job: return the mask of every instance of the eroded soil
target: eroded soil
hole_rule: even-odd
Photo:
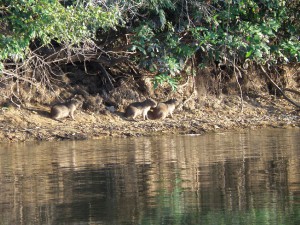
[[[254,99],[244,99],[242,111],[241,102],[238,97],[224,97],[221,99],[207,99],[199,109],[176,109],[173,118],[167,118],[162,121],[151,120],[143,121],[141,117],[136,121],[129,120],[123,117],[122,112],[91,113],[87,111],[81,110],[76,111],[74,121],[69,118],[62,121],[57,121],[50,118],[49,115],[50,108],[46,106],[31,106],[26,109],[18,109],[13,107],[7,108],[0,109],[0,141],[27,141],[38,140],[95,139],[111,136],[127,137],[132,136],[143,136],[169,134],[201,134],[205,132],[221,132],[226,130],[249,129],[257,129],[265,127],[278,127],[282,128],[295,127],[299,130],[300,124],[300,120],[299,111],[282,99],[275,99],[271,97],[262,97]]]

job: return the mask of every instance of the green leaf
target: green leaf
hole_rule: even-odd
[[[247,52],[245,56],[247,58],[249,58],[252,54],[253,50],[251,50]]]

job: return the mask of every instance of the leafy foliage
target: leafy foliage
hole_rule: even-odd
[[[79,4],[75,5],[71,4],[65,7],[57,0],[45,0],[37,1],[29,0],[25,1],[21,0],[6,0],[1,7],[2,20],[1,23],[4,28],[0,35],[0,60],[4,60],[8,58],[12,58],[16,59],[20,58],[24,58],[31,42],[38,39],[42,45],[47,45],[53,40],[59,42],[78,43],[88,39],[94,38],[97,30],[100,28],[109,29],[107,28],[115,27],[118,22],[118,15],[115,8],[111,8],[110,11],[105,11],[99,6],[84,3],[84,1],[78,1]]]
[[[114,37],[130,34],[126,39],[126,43],[119,38],[114,38],[109,42],[107,36],[98,48],[110,57],[112,55],[118,57],[126,56],[136,63],[157,75],[154,81],[156,86],[167,81],[174,90],[182,72],[195,56],[202,59],[197,61],[204,67],[212,62],[225,60],[242,64],[246,59],[261,64],[273,64],[294,63],[300,61],[300,32],[299,0],[230,0],[226,1],[208,0],[185,0],[181,1],[173,0],[131,0],[127,1],[119,0],[76,0],[63,1],[55,0],[42,0],[38,1],[30,0],[3,0],[0,6],[1,19],[0,48],[0,62],[11,59],[15,61],[26,58],[31,43],[38,41],[43,47],[53,42],[77,44],[87,41],[97,42],[97,32],[103,35],[115,29],[117,33]],[[124,52],[111,52],[111,46],[127,46]],[[0,69],[5,67],[0,63]]]
[[[250,0],[233,1],[209,1],[212,4],[207,4],[208,1],[172,1],[173,5],[169,3],[167,8],[163,5],[157,5],[156,12],[164,11],[166,20],[163,24],[167,26],[156,26],[157,22],[156,18],[151,18],[145,22],[141,20],[139,26],[142,27],[146,25],[151,29],[151,37],[144,33],[139,33],[134,40],[134,44],[138,46],[141,42],[143,46],[147,46],[143,52],[144,57],[140,58],[144,66],[157,69],[159,76],[155,81],[170,80],[161,77],[172,76],[184,68],[182,62],[186,62],[198,52],[200,52],[204,65],[214,61],[221,61],[225,59],[231,62],[238,62],[242,63],[246,59],[254,61],[259,64],[276,64],[300,62],[299,21],[299,15],[296,8],[300,6],[297,1],[269,0],[262,0],[258,1]],[[138,41],[143,39],[143,35],[149,38],[147,43]]]

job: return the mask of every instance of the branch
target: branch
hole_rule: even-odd
[[[225,57],[224,56],[224,60],[230,62],[234,69],[234,73],[237,85],[238,85],[240,93],[241,103],[241,111],[242,113],[244,108],[243,105],[244,107],[243,100],[243,91],[241,86],[239,82],[239,77],[242,78],[242,74],[240,70],[236,64],[236,60],[235,56],[233,61],[232,61]],[[238,76],[237,74],[238,72]]]
[[[288,97],[287,96],[284,92],[271,78],[261,64],[260,67],[263,72],[263,73],[267,78],[274,86],[283,96],[286,100],[298,108],[300,108],[300,104],[297,103],[292,100]]]
[[[45,62],[59,64],[57,65],[72,63],[88,61],[98,62],[99,63],[111,67],[119,63],[120,63],[124,62],[128,60],[128,57],[118,57],[120,58],[110,57],[110,58],[103,56],[101,56],[102,53],[97,52],[93,52],[85,53],[81,52],[77,53],[73,51],[68,51],[64,48],[60,50],[49,56],[45,58]]]
[[[192,59],[192,63],[191,67],[192,67],[191,69],[192,73],[191,78],[192,76],[193,88],[192,86],[193,90],[189,97],[180,104],[179,103],[178,108],[182,108],[188,101],[192,99],[192,98],[196,92],[195,76],[194,71],[196,69],[195,66],[195,60],[193,56]],[[187,83],[189,80],[188,78],[188,80]]]
[[[13,73],[9,71],[4,69],[3,71],[2,71],[4,75],[6,75],[17,78],[18,79],[29,83],[32,84],[32,85],[37,87],[37,84],[33,82],[33,81],[20,76],[16,73]]]
[[[286,92],[292,92],[292,93],[300,95],[300,92],[296,90],[288,88],[284,88],[283,91]]]
[[[110,89],[111,91],[114,87],[114,86],[112,82],[112,79],[114,82],[114,79],[112,77],[100,63],[99,65],[100,69],[102,74],[105,76],[108,81],[109,81]]]

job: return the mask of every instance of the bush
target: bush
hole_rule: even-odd
[[[108,68],[114,68],[118,75],[125,72],[117,65],[127,60],[128,74],[134,73],[138,74],[131,64],[137,65],[141,68],[148,70],[152,75],[156,76],[153,80],[157,86],[165,82],[169,83],[174,90],[184,74],[193,75],[197,68],[207,66],[215,62],[228,64],[239,71],[245,61],[252,61],[260,65],[278,65],[290,63],[298,63],[300,59],[300,34],[299,1],[295,0],[288,1],[282,0],[231,0],[225,1],[209,0],[186,0],[182,1],[172,0],[154,0],[146,1],[140,0],[128,1],[106,0],[102,1],[90,0],[73,1],[45,0],[36,1],[30,0],[3,0],[0,8],[2,18],[1,22],[0,47],[0,70],[16,74],[18,66],[4,63],[10,61],[28,65],[25,60],[32,59],[31,50],[32,43],[37,47],[46,46],[50,48],[52,43],[60,45],[66,45],[64,56],[74,59],[74,54],[81,63],[92,60],[102,64]],[[109,73],[101,65],[101,70],[108,80],[113,83]],[[35,52],[37,59],[45,60],[42,54]],[[75,62],[65,59],[65,63]]]

